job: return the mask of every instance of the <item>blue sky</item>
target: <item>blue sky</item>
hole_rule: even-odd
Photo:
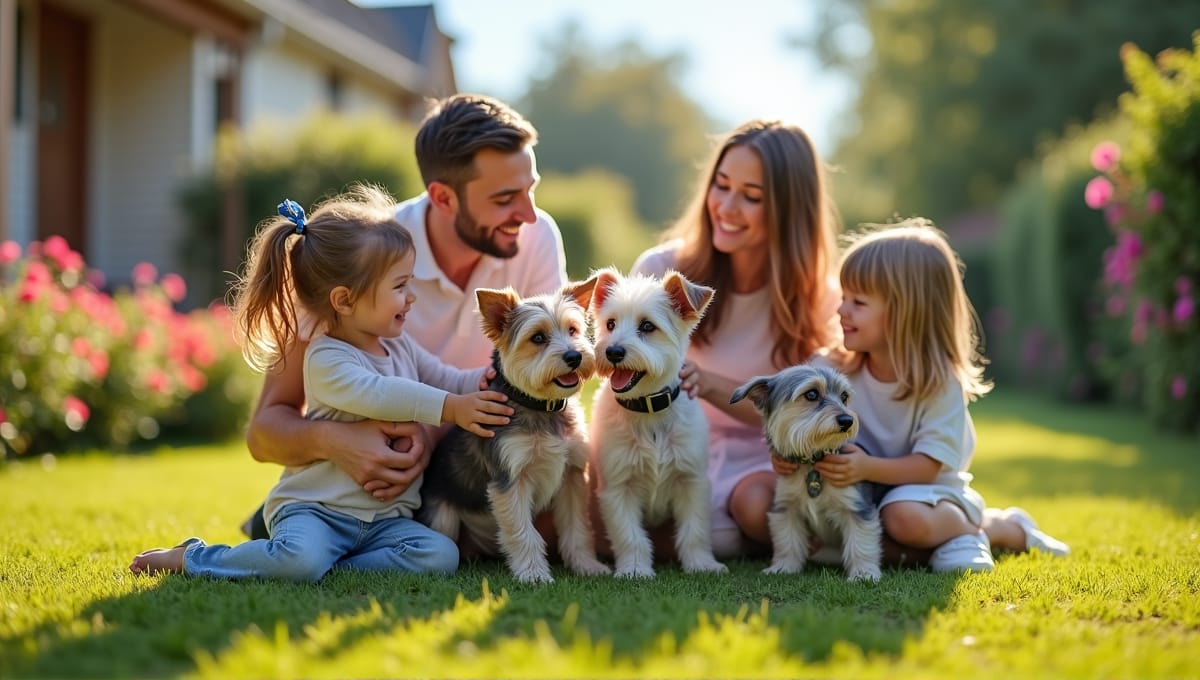
[[[689,57],[680,86],[712,115],[730,127],[753,117],[775,117],[798,123],[810,133],[823,156],[831,154],[837,120],[849,106],[854,89],[843,79],[825,72],[811,55],[787,45],[787,37],[812,25],[814,0],[434,0],[441,29],[457,40],[453,53],[460,90],[479,92],[510,100],[522,94],[530,77],[548,69],[539,45],[569,18],[577,19],[590,43],[604,47],[632,37],[652,54],[681,51]],[[404,4],[403,0],[355,0],[362,4]]]

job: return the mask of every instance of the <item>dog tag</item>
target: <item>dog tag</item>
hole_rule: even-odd
[[[823,486],[823,481],[820,473],[817,469],[813,469],[808,472],[806,478],[808,495],[813,498],[815,498],[821,493]]]

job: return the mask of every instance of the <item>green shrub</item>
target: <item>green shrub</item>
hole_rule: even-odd
[[[209,438],[229,437],[244,427],[256,388],[234,342],[229,314],[222,308],[181,313],[172,307],[186,295],[186,282],[175,273],[160,277],[152,265],[142,263],[133,270],[134,289],[108,294],[100,291],[96,274],[87,272],[80,254],[70,249],[65,240],[57,236],[31,244],[24,257],[15,241],[0,244],[0,446],[4,457],[91,446],[118,448],[159,437],[165,428],[202,432]],[[186,407],[218,401],[223,405],[219,412],[204,413]]]
[[[1131,127],[1128,143],[1123,148],[1112,142],[1097,147],[1093,155],[1095,168],[1103,174],[1089,181],[1084,196],[1088,205],[1105,213],[1116,235],[1116,243],[1105,255],[1105,282],[1120,305],[1121,316],[1128,321],[1148,412],[1157,423],[1174,430],[1200,431],[1200,318],[1196,313],[1196,297],[1200,289],[1200,32],[1194,33],[1194,50],[1165,50],[1156,60],[1129,44],[1122,49],[1122,57],[1132,90],[1120,96],[1120,111]]]
[[[1101,254],[1114,240],[1101,216],[1089,210],[1078,197],[1089,177],[1088,153],[1099,140],[1125,134],[1120,121],[1104,121],[1085,128],[1072,128],[1061,138],[1044,144],[1037,159],[1020,171],[1017,183],[1006,193],[1001,206],[1001,228],[992,256],[993,307],[979,310],[986,324],[993,373],[997,378],[1073,399],[1105,398],[1114,390],[1108,375],[1100,366],[1104,348],[1116,343],[1096,341],[1103,336],[1103,293],[1098,286]]]
[[[421,192],[422,186],[413,151],[414,130],[410,125],[380,118],[353,119],[324,114],[310,118],[294,128],[281,129],[266,125],[242,132],[230,127],[219,135],[213,167],[184,182],[178,191],[179,201],[188,222],[181,255],[194,291],[191,300],[201,303],[224,296],[244,253],[244,245],[262,220],[272,217],[278,204],[287,197],[306,207],[340,192],[356,181],[374,183],[402,199]],[[231,201],[239,262],[231,262],[220,250],[224,228],[222,216]]]
[[[574,175],[547,174],[537,189],[537,205],[551,214],[562,232],[569,276],[575,279],[586,278],[592,269],[612,265],[626,273],[641,252],[656,242],[656,234],[639,219],[634,209],[633,194],[625,179],[602,170],[590,170]]]

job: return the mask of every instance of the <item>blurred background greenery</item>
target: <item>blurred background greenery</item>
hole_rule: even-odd
[[[951,0],[834,0],[803,8],[815,21],[785,31],[793,51],[819,60],[821,72],[853,83],[849,108],[828,114],[836,121],[823,152],[845,228],[919,215],[935,220],[964,260],[968,290],[984,323],[990,375],[999,384],[1045,392],[1065,400],[1111,402],[1144,409],[1156,423],[1184,433],[1200,429],[1200,323],[1193,300],[1200,280],[1200,55],[1193,51],[1193,32],[1200,28],[1200,4],[1162,0],[958,2]],[[602,45],[579,20],[566,20],[538,43],[538,67],[526,74],[521,93],[499,93],[538,127],[539,202],[562,227],[572,277],[609,264],[626,269],[643,249],[656,242],[697,186],[699,170],[720,133],[741,122],[722,119],[720,102],[698,100],[683,84],[689,58],[679,51],[653,51],[633,37]],[[213,234],[227,231],[231,213],[246,238],[284,194],[307,206],[357,180],[377,182],[402,199],[421,191],[412,151],[413,123],[381,118],[347,118],[325,113],[296,126],[263,125],[223,131],[210,165],[178,186],[176,196],[189,227],[181,248],[191,308],[223,297],[230,281],[229,252],[221,253]],[[1098,164],[1095,149],[1110,142],[1116,155]],[[716,40],[701,49],[739,49]]]
[[[916,215],[928,216],[946,231],[964,260],[969,291],[986,328],[991,375],[999,382],[1051,393],[1065,399],[1160,404],[1155,417],[1181,430],[1195,430],[1200,411],[1200,376],[1183,364],[1197,334],[1195,317],[1160,320],[1152,337],[1184,337],[1179,355],[1164,366],[1160,344],[1131,332],[1139,303],[1169,314],[1199,271],[1196,227],[1184,225],[1177,259],[1159,277],[1169,285],[1120,288],[1105,280],[1105,259],[1125,225],[1084,204],[1084,188],[1098,172],[1089,159],[1094,146],[1107,140],[1123,146],[1138,136],[1131,114],[1119,110],[1118,97],[1134,89],[1120,54],[1123,43],[1151,56],[1167,48],[1190,48],[1193,30],[1200,27],[1200,4],[1159,1],[961,3],[950,0],[886,3],[842,0],[823,4],[811,28],[793,33],[793,48],[818,55],[824,67],[856,82],[857,98],[839,120],[829,162],[834,193],[846,228]],[[679,78],[686,61],[680,53],[652,54],[632,39],[605,46],[594,44],[581,24],[570,20],[541,44],[543,67],[511,103],[539,128],[538,161],[544,177],[537,200],[562,226],[572,276],[609,263],[625,269],[676,215],[698,180],[697,172],[724,125],[682,89]],[[307,201],[362,177],[381,182],[401,198],[420,190],[408,147],[412,128],[393,123],[342,122],[321,120],[297,132],[305,173],[290,172],[299,162],[264,150],[287,147],[253,131],[223,147],[214,177],[202,177],[183,193],[199,234],[212,233],[221,173],[241,174],[248,205],[262,205],[285,193]],[[1187,163],[1180,161],[1181,194],[1170,201],[1177,226],[1183,220],[1187,186],[1200,191]],[[188,246],[197,273],[214,270],[201,237]],[[1176,95],[1197,105],[1195,87],[1177,79]],[[869,34],[870,51],[846,35]],[[1184,148],[1195,149],[1196,133],[1183,137]],[[1144,137],[1158,123],[1143,121]]]

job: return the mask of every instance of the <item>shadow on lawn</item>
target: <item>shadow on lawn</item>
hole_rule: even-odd
[[[484,579],[494,595],[507,590],[507,597],[480,630],[453,636],[439,648],[423,650],[431,669],[443,655],[455,657],[458,642],[468,638],[483,655],[511,637],[534,639],[536,622],[545,621],[561,648],[569,650],[577,641],[576,632],[585,632],[593,644],[608,642],[612,658],[637,661],[662,652],[661,639],[669,634],[677,650],[696,632],[701,617],[755,615],[768,603],[767,624],[780,632],[780,652],[813,663],[828,659],[836,642],[847,641],[869,654],[900,655],[906,637],[919,636],[929,611],[946,607],[955,577],[889,569],[880,585],[847,584],[840,569],[815,566],[799,577],[762,576],[758,572],[766,562],[733,561],[730,575],[688,575],[664,565],[655,581],[631,581],[614,588],[612,579],[574,577],[556,567],[556,583],[537,587],[514,582],[500,562],[469,563],[452,579],[398,575],[333,574],[315,586],[252,581],[239,583],[169,578],[153,590],[97,601],[78,614],[77,621],[91,623],[89,632],[48,624],[24,637],[39,640],[41,652],[31,657],[10,656],[9,670],[18,677],[154,677],[183,675],[198,670],[198,654],[218,659],[233,654],[233,669],[252,658],[251,672],[261,671],[264,657],[273,659],[278,627],[286,625],[288,648],[333,661],[370,637],[391,638],[390,646],[414,644],[401,636],[405,622],[425,622],[453,609],[460,591],[469,601],[481,601]],[[305,674],[304,664],[276,669],[282,674]],[[243,644],[244,633],[262,632],[254,645]],[[305,627],[333,618],[341,625],[319,624],[311,635]]]

